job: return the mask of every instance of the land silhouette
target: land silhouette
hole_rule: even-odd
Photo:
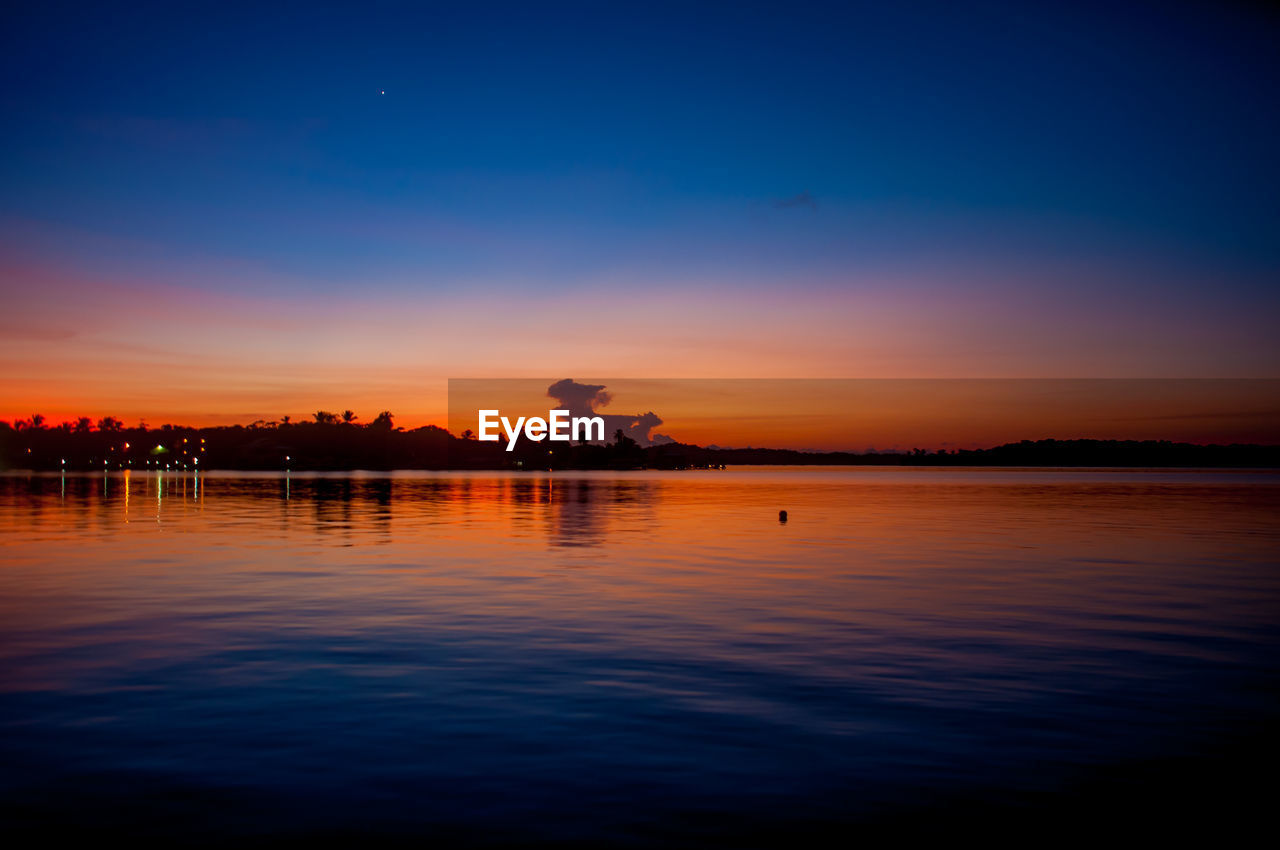
[[[320,410],[308,421],[256,421],[247,425],[192,427],[168,424],[152,429],[143,422],[133,428],[110,416],[95,421],[86,416],[51,427],[39,413],[13,423],[0,421],[0,470],[117,470],[121,469],[202,470],[297,470],[488,469],[492,470],[601,469],[702,469],[738,465],[1161,467],[1280,468],[1280,446],[1248,444],[1204,445],[1157,440],[1054,439],[1028,440],[979,449],[863,453],[807,451],[781,448],[715,448],[672,442],[644,447],[618,428],[605,443],[520,442],[508,453],[505,442],[481,442],[468,430],[457,436],[435,425],[406,430],[395,426],[393,413],[384,410],[364,424],[352,410],[336,413]]]

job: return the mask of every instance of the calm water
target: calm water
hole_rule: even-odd
[[[847,830],[1074,822],[1098,812],[1181,822],[1192,811],[1238,824],[1256,803],[1239,770],[1275,752],[1263,731],[1276,722],[1280,659],[1280,474],[1236,472],[747,469],[716,472],[526,475],[153,476],[0,477],[0,792],[7,828],[123,831],[159,838],[434,836],[460,842],[766,843],[821,826]]]

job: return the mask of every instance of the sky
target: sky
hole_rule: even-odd
[[[648,4],[146,4],[6,6],[0,32],[0,418],[89,416],[208,425],[352,408],[365,420],[388,408],[403,426],[446,423],[448,378],[608,375],[623,378],[1280,377],[1280,199],[1279,20],[1262,6],[1223,4]]]
[[[720,379],[591,378],[586,380],[508,379],[451,379],[448,384],[449,415],[447,426],[451,433],[483,435],[482,410],[489,425],[489,436],[506,445],[509,430],[521,435],[521,417],[551,420],[551,410],[563,410],[564,429],[576,417],[601,417],[605,440],[612,441],[617,430],[644,445],[672,442],[727,448],[783,447],[805,451],[883,452],[887,451],[979,449],[1022,440],[1055,439],[1167,440],[1200,444],[1280,444],[1280,379],[927,379],[752,378]]]

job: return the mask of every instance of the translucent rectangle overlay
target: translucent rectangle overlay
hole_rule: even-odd
[[[765,448],[812,452],[878,453],[971,450],[1028,440],[1172,441],[1199,444],[1280,444],[1280,379],[771,379],[553,378],[450,379],[448,428],[453,435],[479,436],[482,411],[491,411],[490,424],[504,446],[509,443],[501,416],[511,425],[535,418],[548,419],[554,410],[566,410],[570,418],[602,418],[606,444],[625,436],[643,447],[672,443],[719,448]],[[516,443],[530,439],[519,428]]]

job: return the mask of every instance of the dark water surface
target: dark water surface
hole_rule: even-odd
[[[1253,765],[1272,771],[1280,662],[1280,475],[1267,472],[744,469],[717,472],[276,476],[0,476],[0,804],[7,829],[220,842],[240,838],[441,838],[443,843],[781,844],[824,828],[848,836],[960,829],[991,835],[1110,824],[1109,829],[1228,832],[1260,819],[1275,787],[1245,778]]]

